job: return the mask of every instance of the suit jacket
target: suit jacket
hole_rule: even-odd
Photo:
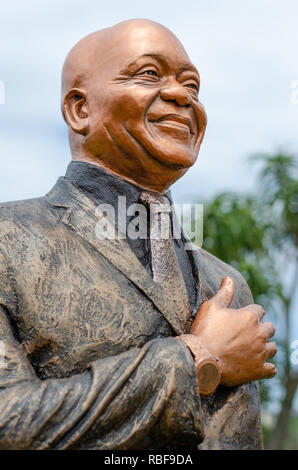
[[[253,449],[262,447],[258,385],[253,383],[231,388],[220,388],[211,396],[200,400],[193,359],[185,344],[176,337],[186,330],[175,310],[175,305],[161,286],[155,283],[133,252],[125,239],[103,239],[98,221],[102,215],[92,201],[62,176],[51,191],[43,198],[2,204],[0,208],[0,340],[4,343],[5,357],[0,370],[0,449],[150,449],[183,446],[204,449]],[[195,248],[191,253],[195,275],[197,304],[215,293],[223,277],[229,274],[235,282],[235,296],[231,307],[240,308],[253,302],[249,288],[238,272],[202,249]]]

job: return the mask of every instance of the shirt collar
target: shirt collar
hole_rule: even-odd
[[[73,161],[68,164],[65,176],[75,186],[83,192],[97,204],[110,204],[116,209],[118,202],[118,196],[126,196],[126,205],[127,207],[137,202],[138,204],[141,193],[145,190],[119,177],[96,165],[87,162],[79,161]],[[169,198],[170,202],[172,203],[171,194],[169,190],[165,195]]]

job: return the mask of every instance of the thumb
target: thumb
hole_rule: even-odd
[[[214,302],[220,307],[224,308],[228,308],[230,305],[232,301],[234,294],[234,282],[230,277],[226,277],[222,279],[221,284],[218,290],[214,296],[210,299],[209,298],[209,302]]]

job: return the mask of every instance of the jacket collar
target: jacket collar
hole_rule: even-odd
[[[176,312],[174,300],[167,296],[167,292],[158,284],[154,282],[152,278],[133,252],[129,244],[124,237],[104,215],[99,207],[88,197],[74,186],[64,177],[60,177],[55,185],[52,189],[45,197],[49,205],[58,208],[64,208],[65,210],[61,222],[72,229],[76,235],[84,240],[116,267],[125,276],[138,287],[164,316],[175,332],[179,335],[186,332],[183,322]],[[197,292],[197,306],[198,308],[201,296],[200,289],[200,282],[201,276],[199,272],[198,256],[196,251],[192,251],[193,263],[197,272],[197,282],[196,286]],[[103,216],[111,236],[110,238],[102,237],[102,230],[99,222]],[[187,235],[183,233],[184,242],[189,242]]]

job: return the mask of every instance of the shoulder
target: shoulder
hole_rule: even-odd
[[[233,301],[231,305],[232,308],[239,308],[253,303],[253,298],[249,286],[241,273],[232,266],[227,264],[202,248],[194,247],[198,262],[202,282],[205,286],[206,290],[209,291],[209,296],[214,294],[218,289],[223,278],[227,276],[231,277],[233,279],[235,287],[235,293]]]
[[[53,215],[50,210],[44,197],[39,198],[1,203],[0,204],[0,239],[2,247],[7,241],[11,244],[14,240],[18,240],[21,238],[32,237],[34,233],[38,234],[43,232],[43,227],[47,227],[53,219]]]
[[[23,200],[0,203],[0,226],[6,221],[26,222],[30,221],[39,220],[40,216],[45,215],[44,209],[46,205],[45,197]]]
[[[33,211],[44,205],[44,196],[39,198],[29,199],[23,200],[4,202],[0,203],[0,214],[1,218],[5,217],[6,218],[10,218],[16,216],[20,216],[25,213],[29,214],[33,214]]]

